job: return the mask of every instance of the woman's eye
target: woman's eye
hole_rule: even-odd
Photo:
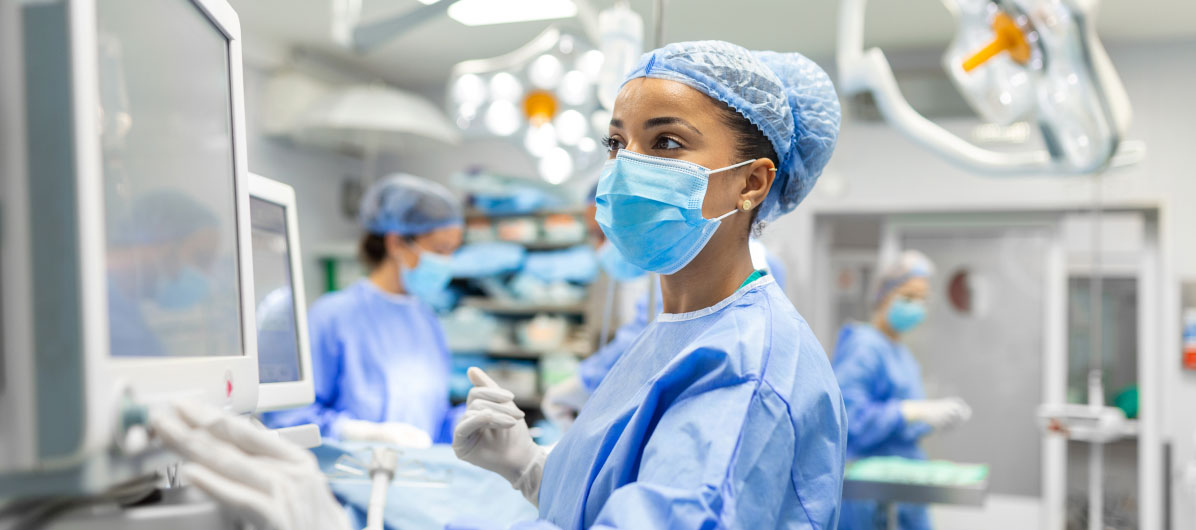
[[[606,147],[607,151],[611,152],[615,152],[625,147],[623,145],[620,141],[609,136],[607,136],[602,139],[602,144]]]
[[[677,149],[682,147],[680,143],[672,138],[666,137],[661,137],[656,140],[653,148],[659,150],[666,150]]]

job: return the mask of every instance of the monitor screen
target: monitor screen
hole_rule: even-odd
[[[259,382],[264,383],[292,382],[301,380],[301,353],[299,349],[296,310],[292,287],[291,250],[289,246],[286,210],[283,206],[251,196],[250,203],[253,256],[253,272],[255,293],[259,363]]]
[[[244,354],[240,306],[229,43],[227,37],[189,0],[100,0],[96,1],[98,62],[106,240],[106,261],[111,355],[126,357],[169,356],[223,356]]]

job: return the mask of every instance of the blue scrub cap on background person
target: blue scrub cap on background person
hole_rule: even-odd
[[[839,101],[830,77],[813,61],[798,53],[754,52],[721,40],[674,43],[645,54],[623,83],[641,77],[673,80],[689,86],[733,108],[758,128],[771,143],[778,157],[777,177],[758,215],[758,221],[767,222],[791,211],[808,195],[833,152],[839,131],[841,112]]]
[[[926,255],[916,250],[908,250],[901,253],[897,260],[887,266],[878,278],[877,290],[874,300],[874,306],[883,302],[888,295],[907,281],[913,278],[928,278],[934,274],[934,265]]]
[[[429,180],[401,173],[384,178],[372,185],[362,198],[358,220],[366,230],[375,234],[396,233],[403,236],[418,236],[443,228],[463,225],[464,220],[461,202],[451,194],[447,188]]]

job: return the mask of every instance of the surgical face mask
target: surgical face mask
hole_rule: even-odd
[[[177,310],[187,309],[198,304],[208,297],[211,289],[211,283],[209,277],[193,266],[184,266],[172,279],[159,282],[154,292],[154,299],[157,304],[164,309]]]
[[[724,219],[739,210],[733,210],[715,219],[703,218],[702,209],[710,175],[743,166],[755,160],[750,160],[722,168],[712,170],[691,162],[645,155],[622,149],[614,160],[607,160],[598,184],[596,220],[609,240],[630,263],[642,269],[663,274],[672,274],[685,267],[706,245]]]
[[[413,268],[402,267],[400,272],[404,290],[430,304],[434,304],[438,299],[439,295],[446,289],[452,278],[451,258],[428,251],[420,251],[417,265]]]
[[[628,262],[614,245],[610,241],[606,241],[600,248],[597,255],[599,263],[603,270],[612,278],[619,281],[628,281],[636,279],[644,275],[646,271]]]
[[[890,326],[893,330],[899,333],[904,333],[914,328],[924,321],[926,314],[926,310],[924,302],[920,301],[916,301],[904,298],[897,298],[890,305],[887,315],[887,319]]]

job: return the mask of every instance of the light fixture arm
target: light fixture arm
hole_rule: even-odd
[[[428,21],[444,15],[448,11],[449,7],[460,0],[442,0],[433,4],[419,6],[394,16],[355,26],[352,31],[352,46],[354,51],[360,54],[364,54],[374,50],[388,42]]]

